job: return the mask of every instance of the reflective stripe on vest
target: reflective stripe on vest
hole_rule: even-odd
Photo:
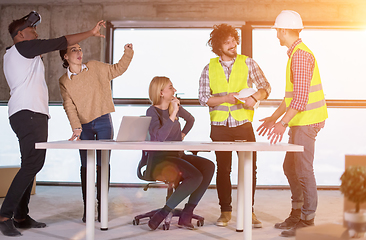
[[[230,93],[234,92],[238,92],[245,88],[248,88],[247,82],[248,74],[248,67],[245,62],[248,56],[238,55],[233,65],[231,73],[228,82],[226,78],[225,73],[219,61],[219,57],[211,59],[209,65],[209,71],[210,87],[212,92],[212,96],[216,97],[219,96],[224,96]],[[240,121],[246,120],[253,121],[254,110],[244,109],[243,105],[238,101],[237,104],[224,103],[214,107],[209,107],[211,121],[217,122],[221,122],[226,120],[230,113],[235,120]]]
[[[328,117],[327,110],[326,102],[324,96],[322,85],[318,67],[316,59],[315,64],[311,81],[310,85],[308,102],[306,106],[304,111],[300,111],[293,117],[289,123],[289,126],[303,126],[318,123],[324,121]],[[289,59],[287,64],[286,79],[286,90],[285,97],[286,107],[288,108],[293,98],[293,85],[291,81],[291,64],[292,58],[294,53],[299,49],[303,50],[313,55],[313,54],[310,50],[304,43],[299,43],[294,49]]]

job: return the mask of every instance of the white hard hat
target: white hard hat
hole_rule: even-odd
[[[304,29],[301,17],[297,12],[290,10],[284,10],[277,16],[274,26],[271,28],[294,29]]]

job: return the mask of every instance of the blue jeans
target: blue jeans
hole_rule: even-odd
[[[109,113],[97,118],[88,123],[84,124],[82,124],[82,132],[80,138],[82,140],[92,140],[109,139],[113,139],[113,126],[110,114]],[[86,168],[87,150],[79,150],[80,154],[81,162],[81,166]],[[97,149],[97,165],[101,167],[101,151]]]
[[[292,208],[297,209],[301,209],[301,219],[306,220],[314,219],[317,206],[317,189],[313,166],[315,146],[315,139],[320,129],[309,126],[295,126],[290,128],[289,133],[289,144],[295,144],[304,146],[304,152],[287,152],[284,160],[283,167],[284,172],[288,180],[290,186],[292,197]]]

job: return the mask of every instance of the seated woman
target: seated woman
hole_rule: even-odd
[[[134,53],[132,44],[126,44],[124,47],[124,53],[118,63],[112,65],[96,61],[90,61],[84,64],[83,61],[83,53],[79,44],[74,44],[60,51],[60,56],[63,62],[63,67],[68,69],[66,72],[59,80],[60,91],[63,99],[63,106],[68,118],[73,132],[70,141],[77,140],[113,139],[113,127],[110,113],[115,111],[110,84],[111,80],[123,74],[127,69],[132,59]],[[87,150],[80,150],[81,166],[80,171],[82,191],[82,195],[84,204],[84,213],[81,221],[86,222],[86,166]],[[101,151],[97,150],[97,179],[98,221],[100,221],[100,204],[101,176]]]
[[[176,206],[189,195],[188,203],[186,203],[178,222],[179,226],[184,228],[193,229],[194,227],[191,223],[194,208],[195,208],[210,184],[215,168],[214,163],[204,158],[193,155],[187,155],[183,152],[175,151],[149,151],[147,171],[150,172],[155,179],[161,179],[178,182],[182,181],[171,196],[166,202],[165,206],[152,217],[147,225],[154,231],[159,225]],[[194,117],[179,104],[179,100],[173,95],[176,91],[168,77],[154,77],[151,82],[149,88],[149,96],[152,106],[147,109],[146,115],[152,117],[149,132],[151,141],[182,141],[193,125],[194,121]],[[178,118],[183,118],[186,122],[182,131]]]

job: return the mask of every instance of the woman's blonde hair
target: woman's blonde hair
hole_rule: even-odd
[[[156,105],[160,104],[161,98],[161,91],[171,82],[169,78],[164,76],[155,76],[151,81],[149,87],[149,98],[152,104],[152,105]],[[169,104],[169,114],[172,112],[173,108],[171,104]]]

